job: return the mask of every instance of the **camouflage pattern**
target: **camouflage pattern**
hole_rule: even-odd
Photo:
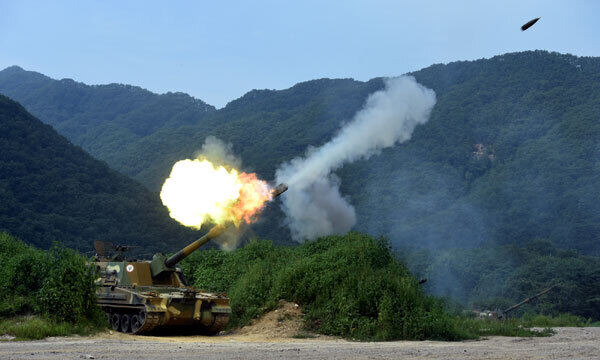
[[[98,286],[97,295],[97,302],[107,314],[111,327],[115,330],[127,333],[140,334],[162,329],[179,329],[189,332],[210,335],[216,334],[227,325],[231,311],[229,300],[225,294],[209,293],[187,285],[181,269],[177,267],[169,267],[165,265],[165,256],[157,253],[151,261],[133,261],[101,259],[95,263],[101,276],[97,281]]]
[[[161,329],[182,329],[187,332],[200,333],[212,336],[223,330],[229,321],[231,310],[226,294],[205,292],[187,285],[181,269],[175,265],[206,243],[220,235],[228,225],[216,225],[206,234],[168,258],[161,254],[154,254],[152,261],[124,261],[122,254],[128,247],[99,242],[95,243],[98,260],[95,264],[101,276],[97,281],[97,302],[108,315],[111,327],[115,330],[127,333],[142,334]],[[279,184],[272,192],[272,198],[276,198],[288,189],[285,184]],[[112,247],[118,254],[111,257],[105,257],[105,250]]]

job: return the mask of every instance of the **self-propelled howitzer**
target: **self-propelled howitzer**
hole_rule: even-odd
[[[168,258],[162,254],[154,254],[152,261],[125,260],[122,253],[127,247],[115,247],[116,255],[106,256],[106,250],[111,245],[99,242],[95,243],[98,260],[95,264],[99,273],[97,296],[98,303],[108,315],[110,326],[115,330],[127,333],[142,334],[158,330],[182,330],[186,332],[213,335],[223,330],[229,321],[231,310],[227,294],[205,292],[186,283],[182,270],[177,263],[206,243],[220,235],[229,226],[225,225],[216,225],[208,233]],[[272,199],[287,191],[287,185],[281,184],[272,191]]]

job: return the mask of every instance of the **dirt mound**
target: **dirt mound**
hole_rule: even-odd
[[[241,328],[229,331],[223,332],[216,336],[192,335],[163,335],[159,336],[147,335],[142,336],[136,335],[124,334],[119,332],[107,331],[95,336],[98,338],[105,339],[116,339],[126,341],[153,341],[186,343],[190,342],[219,343],[236,341],[247,342],[269,342],[302,341],[306,339],[321,340],[336,340],[336,337],[313,333],[304,329],[304,315],[301,308],[298,304],[280,300],[276,309],[266,313],[251,322],[251,324]]]
[[[297,304],[281,300],[278,305],[277,309],[264,314],[260,317],[256,319],[249,325],[239,329],[233,332],[234,335],[260,335],[265,338],[288,338],[306,333],[303,329],[303,314],[299,305]]]

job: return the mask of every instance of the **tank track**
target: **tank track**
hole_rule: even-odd
[[[107,311],[110,326],[113,330],[125,333],[133,334],[137,335],[142,334],[147,334],[158,328],[163,321],[164,314],[158,313],[148,313],[142,309],[134,309],[125,311],[113,310]],[[127,321],[122,320],[127,315]]]
[[[229,321],[229,314],[218,314],[220,315],[215,315],[215,320],[211,326],[207,328],[202,332],[208,335],[215,335],[217,334],[225,328]]]
[[[143,322],[142,327],[132,334],[146,334],[151,332],[157,328],[162,322],[163,317],[164,319],[164,314],[152,313],[147,313],[143,311],[146,315],[144,323]]]
[[[171,326],[164,324],[164,314],[160,313],[148,313],[142,309],[133,309],[125,311],[119,310],[111,310],[107,312],[110,326],[113,330],[125,333],[137,335],[143,335],[171,328]],[[229,321],[229,314],[219,314],[215,316],[213,324],[207,327],[203,326],[196,328],[196,333],[207,335],[215,335],[222,331],[227,325]],[[138,321],[142,323],[134,326],[134,316],[137,316]],[[125,326],[123,321],[124,316],[128,317]],[[187,329],[192,330],[192,328]]]

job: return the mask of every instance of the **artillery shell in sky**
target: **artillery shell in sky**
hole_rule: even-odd
[[[541,17],[538,17],[529,21],[523,25],[522,24],[521,30],[524,31],[526,30],[535,24],[540,18]]]

